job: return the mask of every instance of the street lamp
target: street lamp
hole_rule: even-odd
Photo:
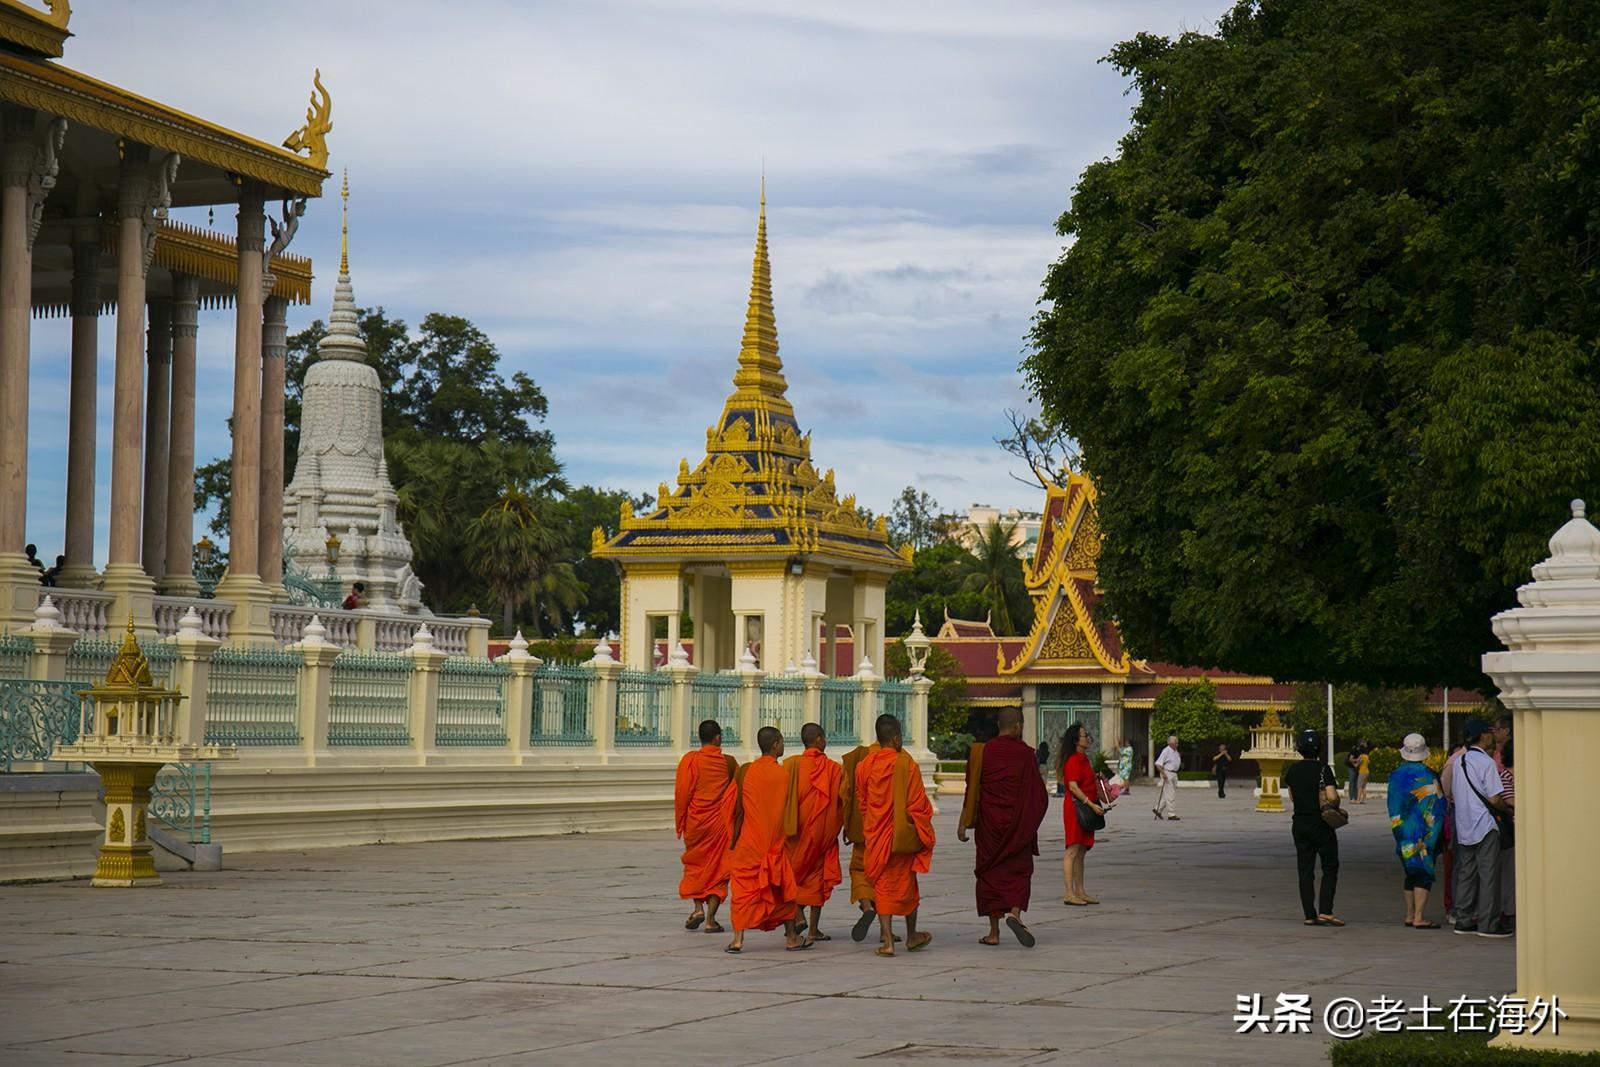
[[[914,617],[914,624],[912,630],[903,640],[910,664],[910,674],[914,677],[921,677],[925,672],[926,663],[931,649],[931,642],[923,630],[920,620],[920,610],[918,609]]]
[[[203,597],[212,598],[218,580],[210,568],[215,554],[215,545],[203,534],[201,539],[194,546],[194,555],[197,565],[194,570],[194,577]]]
[[[330,605],[340,604],[340,594],[342,589],[337,570],[337,566],[340,556],[341,541],[336,533],[330,532],[325,544],[325,558],[327,565],[327,571],[323,583],[323,600]]]

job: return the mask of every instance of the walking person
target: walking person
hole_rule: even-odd
[[[1119,744],[1118,754],[1117,773],[1122,781],[1122,793],[1130,793],[1134,766],[1134,753],[1131,745],[1124,742]]]
[[[1064,904],[1075,906],[1093,905],[1101,902],[1087,894],[1084,879],[1084,863],[1087,852],[1094,846],[1094,831],[1083,828],[1079,818],[1079,803],[1083,804],[1096,815],[1104,815],[1098,792],[1098,779],[1088,757],[1092,738],[1082,723],[1076,723],[1068,729],[1063,740],[1063,749],[1072,752],[1063,766],[1062,778],[1070,792],[1071,803],[1062,805],[1066,848],[1063,864],[1065,887]]]
[[[1447,806],[1437,776],[1425,763],[1429,751],[1422,734],[1413,733],[1406,736],[1400,752],[1401,762],[1388,780],[1387,806],[1398,855],[1404,870],[1403,892],[1406,908],[1405,926],[1416,929],[1440,929],[1439,924],[1426,920],[1424,913],[1429,894],[1435,880],[1435,867],[1444,830]]]
[[[1156,806],[1152,809],[1156,820],[1178,820],[1175,803],[1178,775],[1182,761],[1178,748],[1179,738],[1172,734],[1167,740],[1167,744],[1155,761],[1155,769],[1159,777],[1159,792]]]
[[[1447,923],[1454,925],[1456,921],[1454,905],[1454,844],[1455,840],[1452,787],[1454,771],[1465,749],[1465,745],[1457,743],[1446,759],[1440,773],[1440,787],[1446,801],[1445,826],[1442,846],[1443,854],[1442,876],[1444,881],[1443,901]]]
[[[1217,753],[1212,757],[1212,765],[1217,784],[1219,798],[1225,798],[1225,789],[1228,769],[1231,762],[1231,758],[1225,742],[1219,744]]]
[[[1355,803],[1364,804],[1367,798],[1367,786],[1370,774],[1370,744],[1363,740],[1358,743],[1359,755],[1357,759],[1355,771]]]
[[[1339,865],[1337,833],[1323,817],[1324,806],[1337,808],[1339,796],[1336,778],[1330,766],[1321,759],[1321,740],[1316,730],[1305,729],[1298,735],[1296,748],[1303,759],[1283,772],[1282,780],[1292,796],[1292,835],[1296,850],[1300,895],[1306,926],[1345,926],[1333,913]],[[1319,858],[1322,869],[1320,895],[1315,890],[1315,869]]]
[[[998,736],[983,745],[973,744],[968,763],[968,791],[958,827],[958,839],[965,842],[970,828],[976,837],[975,894],[978,915],[988,918],[989,930],[979,943],[988,946],[998,946],[1002,919],[1024,947],[1033,948],[1036,937],[1021,919],[1029,905],[1034,856],[1038,854],[1038,830],[1048,810],[1048,793],[1035,772],[1033,750],[1022,741],[1022,716],[1019,708],[1002,708],[997,716]]]
[[[1500,890],[1501,832],[1498,816],[1509,811],[1495,764],[1486,747],[1493,727],[1482,719],[1469,719],[1465,728],[1466,747],[1453,775],[1452,796],[1454,808],[1456,933],[1495,938],[1511,937],[1511,932],[1500,923]]]

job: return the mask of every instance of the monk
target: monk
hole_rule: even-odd
[[[724,929],[715,919],[718,908],[727,895],[729,878],[729,838],[731,830],[724,807],[725,796],[730,792],[738,765],[736,759],[721,752],[721,726],[714,720],[705,720],[697,728],[702,747],[685,755],[678,765],[675,786],[675,815],[677,836],[684,841],[683,874],[679,887],[680,898],[693,900],[693,910],[684,927],[694,931],[704,922],[708,933],[721,933]]]
[[[1001,916],[1023,946],[1032,949],[1037,940],[1021,920],[1021,913],[1028,908],[1035,855],[1039,855],[1038,831],[1048,808],[1048,793],[1037,771],[1036,752],[1021,739],[1023,724],[1021,709],[1005,708],[998,713],[998,737],[969,753],[967,791],[957,838],[966,842],[969,827],[976,830],[976,901],[978,913],[989,918],[990,931],[979,943],[998,946]]]
[[[862,813],[865,842],[864,868],[872,887],[880,924],[881,944],[875,951],[878,956],[894,957],[893,916],[906,917],[906,950],[919,951],[932,941],[932,935],[915,927],[920,900],[916,874],[929,872],[935,839],[932,823],[933,808],[924,789],[921,772],[910,756],[902,751],[902,732],[898,718],[880,715],[877,725],[878,750],[862,758],[856,768],[856,788]]]
[[[841,806],[843,810],[845,839],[853,845],[848,869],[851,883],[850,901],[858,906],[860,913],[851,931],[852,940],[863,942],[877,917],[872,886],[865,873],[865,842],[863,816],[856,788],[856,770],[861,760],[879,749],[879,745],[875,742],[870,745],[856,747],[842,757],[842,787]],[[893,716],[880,715],[878,724]]]
[[[818,723],[807,723],[800,729],[804,752],[783,762],[790,780],[785,815],[786,852],[793,867],[798,888],[797,905],[810,909],[809,922],[803,930],[807,944],[832,939],[820,929],[820,914],[831,895],[833,887],[841,882],[838,840],[842,824],[841,791],[842,773],[840,765],[826,757],[826,733]]]
[[[785,849],[784,818],[790,777],[777,761],[784,751],[781,731],[769,726],[761,728],[756,739],[762,756],[737,770],[734,787],[723,802],[732,828],[730,840],[733,940],[724,951],[734,954],[741,953],[746,930],[785,928],[787,950],[794,951],[811,947],[797,935],[796,922],[798,887]]]

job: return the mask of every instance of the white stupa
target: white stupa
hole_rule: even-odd
[[[337,574],[346,592],[356,581],[364,582],[369,609],[396,612],[422,612],[421,587],[409,565],[414,553],[396,517],[397,495],[388,474],[384,456],[381,417],[382,386],[376,369],[367,361],[367,349],[359,327],[349,270],[347,213],[348,178],[343,187],[341,258],[328,329],[304,378],[301,428],[295,473],[284,495],[285,558],[295,569],[316,579],[328,574],[327,543],[331,533],[339,537]]]

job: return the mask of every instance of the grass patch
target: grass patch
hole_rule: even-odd
[[[1491,1035],[1479,1033],[1441,1033],[1405,1031],[1397,1033],[1372,1033],[1351,1041],[1334,1043],[1329,1050],[1332,1067],[1517,1067],[1594,1067],[1600,1063],[1600,1053],[1587,1053],[1507,1048],[1486,1044]]]

